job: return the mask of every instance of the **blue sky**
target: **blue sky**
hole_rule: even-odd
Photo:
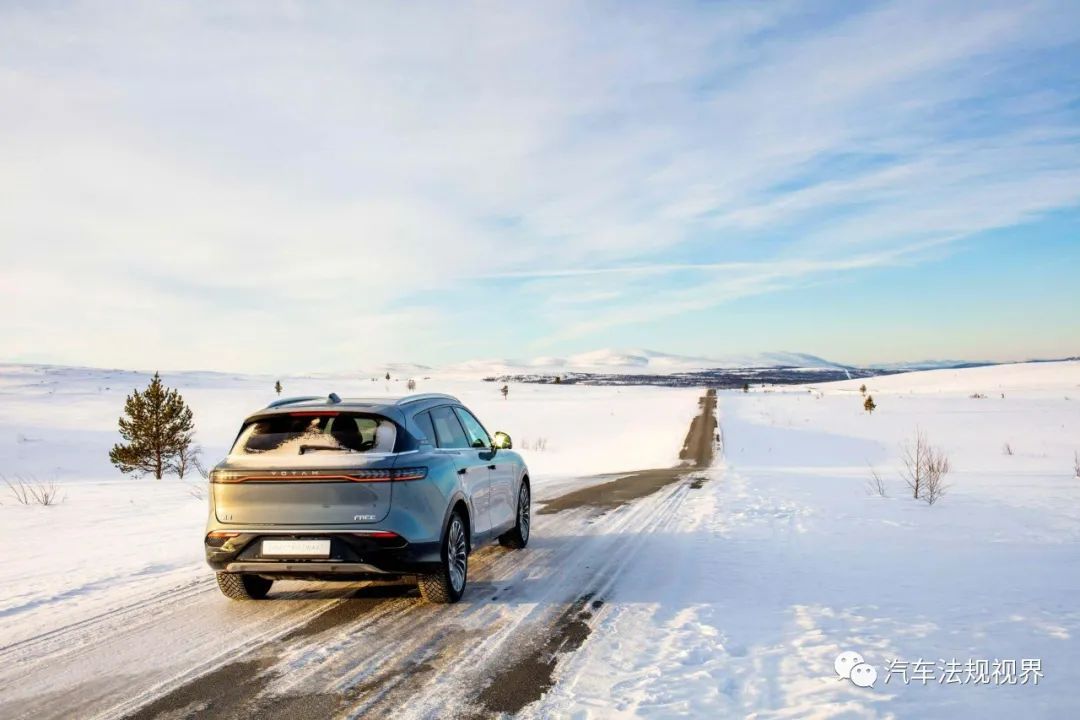
[[[1080,5],[1072,2],[686,3],[172,3],[53,3],[0,3],[0,287],[1,360],[149,368],[203,368],[266,371],[347,370],[395,360],[443,365],[475,358],[568,355],[605,346],[712,356],[788,349],[855,364],[940,358],[1003,359],[1080,355],[1080,74]]]

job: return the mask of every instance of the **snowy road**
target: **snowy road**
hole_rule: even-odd
[[[680,467],[599,478],[569,493],[538,498],[532,541],[523,553],[488,546],[471,557],[469,588],[463,601],[453,606],[426,606],[413,586],[282,583],[269,602],[237,604],[222,600],[209,577],[141,598],[107,613],[0,648],[0,684],[6,688],[0,714],[4,718],[87,717],[187,717],[202,713],[218,717],[312,718],[374,716],[431,717],[452,706],[458,715],[484,716],[520,710],[549,689],[557,661],[583,643],[610,587],[650,534],[665,528],[694,484],[698,469],[709,464],[713,452],[715,396],[709,393],[689,430]]]

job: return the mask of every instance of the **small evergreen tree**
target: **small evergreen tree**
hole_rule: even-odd
[[[193,433],[193,417],[190,409],[176,390],[166,388],[161,381],[159,374],[155,374],[145,391],[134,390],[126,399],[123,416],[119,419],[119,431],[126,444],[115,444],[109,453],[110,461],[124,473],[146,474],[151,473],[160,480],[167,470],[174,469],[183,455],[186,467]]]
[[[863,405],[864,409],[871,415],[876,408],[876,405],[872,397],[873,396],[867,396]]]
[[[385,376],[385,380],[388,381],[392,378],[390,378],[390,374],[388,371]]]
[[[864,396],[865,396],[867,392],[867,388],[865,384],[860,385],[860,393]]]
[[[749,391],[749,384],[744,382],[743,388],[742,388],[744,393],[748,393]]]
[[[275,386],[274,387],[276,394],[280,396],[281,393],[283,388],[280,382],[280,380],[279,380],[275,382]]]
[[[415,379],[411,378],[407,381],[407,389],[410,391],[414,391],[416,388],[416,383]]]
[[[504,384],[500,390],[501,393],[505,400],[508,396],[508,394],[509,390],[508,385]]]
[[[556,377],[555,375],[554,383],[557,384],[561,384],[562,380],[561,376],[557,375]]]

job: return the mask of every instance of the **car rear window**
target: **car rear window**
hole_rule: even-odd
[[[326,414],[296,413],[276,415],[251,421],[244,426],[231,452],[235,455],[296,455],[333,452],[337,453],[392,452],[396,436],[396,428],[390,420],[378,416],[349,413]]]

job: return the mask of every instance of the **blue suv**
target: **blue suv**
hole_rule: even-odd
[[[529,540],[531,495],[528,469],[506,433],[489,434],[477,417],[452,395],[422,394],[393,399],[344,399],[332,393],[327,397],[306,397],[280,400],[246,418],[229,455],[210,474],[210,508],[205,543],[206,557],[224,594],[233,599],[264,599],[275,579],[354,580],[416,576],[422,596],[430,602],[446,603],[459,601],[467,583],[468,556],[476,547],[497,540],[505,547],[523,549]]]

